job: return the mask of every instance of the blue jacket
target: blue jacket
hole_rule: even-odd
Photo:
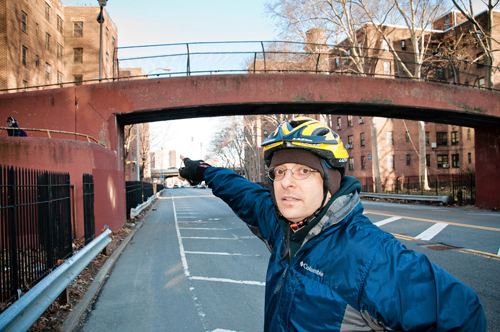
[[[478,296],[467,286],[432,262],[424,255],[408,249],[390,234],[381,230],[363,215],[363,208],[358,193],[360,186],[359,181],[351,177],[345,177],[341,184],[340,195],[334,195],[321,219],[306,235],[300,247],[290,260],[279,260],[285,246],[284,233],[275,214],[274,203],[268,190],[243,178],[230,170],[212,167],[205,171],[205,180],[212,189],[214,194],[224,200],[241,219],[246,222],[253,231],[266,242],[271,252],[266,279],[265,314],[264,330],[269,332],[318,331],[486,331],[486,322],[483,309]]]

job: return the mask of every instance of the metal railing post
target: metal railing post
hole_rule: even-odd
[[[261,45],[263,53],[264,67],[264,72],[267,73],[266,62],[266,58],[265,49],[262,41],[261,44]]]
[[[186,43],[187,51],[187,76],[190,76],[190,56],[189,45],[190,44]]]

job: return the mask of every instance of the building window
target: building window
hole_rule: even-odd
[[[62,18],[58,15],[57,16],[57,31],[61,34],[63,34],[63,22]]]
[[[61,72],[57,71],[57,83],[60,84],[63,82],[63,74]]]
[[[28,82],[24,80],[23,79],[22,84],[23,90],[24,92],[27,91]]]
[[[45,3],[45,19],[50,22],[51,9],[50,5],[46,2]]]
[[[74,63],[83,63],[83,48],[74,48]]]
[[[428,153],[426,156],[426,166],[429,167],[430,167],[430,156]]]
[[[452,154],[452,167],[455,168],[459,168],[459,154]]]
[[[39,62],[39,57],[37,54],[35,57],[35,65],[38,69],[39,65],[40,61]]]
[[[410,136],[408,131],[407,130],[405,134],[406,140],[406,142],[409,143],[410,141]]]
[[[406,40],[402,40],[401,43],[401,47],[404,52],[406,49]]]
[[[447,146],[447,132],[437,132],[436,135],[436,140],[437,146]]]
[[[106,61],[108,61],[109,57],[109,55],[106,51],[105,59],[106,57]]]
[[[349,170],[354,170],[354,159],[353,157],[349,157],[348,164],[349,162]]]
[[[472,162],[471,154],[469,151],[468,156],[468,163],[471,164]]]
[[[448,18],[446,18],[444,22],[444,30],[446,30],[450,28],[451,27],[450,23],[450,19]]]
[[[411,165],[411,156],[412,155],[408,154],[406,156],[406,165],[409,166]]]
[[[387,157],[387,169],[389,170],[393,170],[395,169],[394,160],[394,156],[390,155],[388,156]]]
[[[365,156],[361,156],[361,169],[364,170],[366,169],[366,161]]]
[[[383,61],[384,71],[384,75],[386,75],[390,76],[391,74],[391,62],[385,61],[384,63]]]
[[[448,155],[438,155],[437,158],[437,168],[448,168],[449,166],[448,159]]]
[[[27,55],[28,49],[24,46],[22,46],[22,65],[26,67],[27,67]]]
[[[452,132],[451,133],[451,144],[454,145],[458,145],[459,143],[458,131],[454,131]]]
[[[83,81],[83,75],[79,74],[77,75],[73,75],[73,80],[76,86],[77,85],[81,85]]]
[[[467,130],[467,139],[470,140],[471,140],[471,130],[469,127]]]
[[[38,36],[39,34],[39,24],[37,23],[35,23],[35,35]]]
[[[352,127],[353,125],[353,117],[352,115],[348,115],[347,118],[348,123],[348,127]]]
[[[430,136],[429,132],[425,132],[425,145],[428,146],[429,146],[430,142]]]
[[[385,40],[383,40],[382,43],[382,49],[385,51],[389,51],[389,45],[387,41]]]
[[[73,36],[76,37],[82,37],[83,35],[83,22],[74,22],[74,32]]]
[[[46,63],[45,66],[45,79],[49,81],[50,81],[51,77],[51,68],[50,64]]]
[[[479,88],[484,88],[485,86],[485,78],[483,77],[484,78],[479,78],[478,85]]]
[[[341,117],[338,117],[337,120],[337,129],[340,130],[341,128]]]
[[[64,49],[58,42],[57,47],[57,57],[61,62],[63,59],[63,57]]]
[[[116,38],[112,37],[112,42],[113,46],[115,43],[115,39]]]
[[[389,145],[394,145],[393,134],[393,132],[391,131],[386,133],[386,144]]]
[[[27,15],[26,13],[22,11],[21,14],[21,30],[24,32],[28,31],[27,30]]]
[[[51,38],[50,34],[46,33],[45,38],[45,46],[46,50],[51,51]]]
[[[351,135],[349,136],[348,137],[348,146],[349,144],[348,148],[351,149],[353,148],[353,136]]]
[[[109,30],[106,26],[105,31],[106,36],[108,36]]]
[[[363,132],[361,133],[360,134],[360,146],[363,147],[365,146],[365,139],[364,132]]]

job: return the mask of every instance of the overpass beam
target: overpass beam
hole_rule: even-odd
[[[500,209],[500,126],[483,127],[475,128],[475,155],[476,177],[476,207],[483,208]]]

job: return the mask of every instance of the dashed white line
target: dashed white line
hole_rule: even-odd
[[[213,237],[181,237],[184,239],[201,239],[218,240],[238,240],[238,238],[229,238]]]
[[[221,278],[215,278],[203,277],[193,276],[189,278],[192,280],[211,281],[219,282],[232,283],[241,284],[252,285],[265,286],[265,282],[253,281],[236,280]]]
[[[497,254],[497,256],[500,256],[500,247],[499,250]]]
[[[258,257],[261,255],[253,254],[247,254],[235,253],[217,252],[208,252],[190,251],[185,251],[186,254],[193,254],[212,255],[219,255],[238,256],[245,256]]]
[[[401,219],[401,217],[391,217],[375,223],[373,224],[379,227],[381,226],[397,220]]]
[[[449,225],[446,223],[436,223],[436,224],[432,226],[414,238],[419,239],[424,241],[428,241],[430,240],[438,234],[446,227]]]

